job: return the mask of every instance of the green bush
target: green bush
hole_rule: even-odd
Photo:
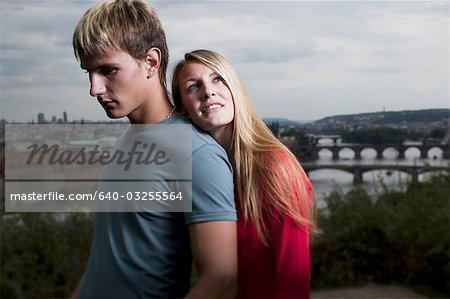
[[[357,188],[345,195],[335,192],[326,199],[327,208],[319,212],[319,224],[323,231],[311,248],[312,283],[314,288],[356,285],[371,281],[385,283],[397,283],[426,288],[428,294],[449,298],[449,179],[448,175],[437,176],[426,182],[410,184],[404,193],[386,190],[374,200],[363,188]],[[68,296],[78,282],[86,266],[93,230],[92,215],[83,213],[52,214],[25,213],[21,214],[3,214],[1,224],[1,263],[0,298],[63,298]]]
[[[426,182],[410,184],[405,193],[386,190],[374,200],[363,188],[357,188],[345,195],[335,191],[326,199],[327,207],[319,212],[319,224],[323,231],[311,248],[312,285],[317,288],[356,285],[371,281],[383,283],[399,283],[427,289],[429,294],[449,298],[449,175],[439,175]]]
[[[6,214],[2,216],[1,239],[1,280],[0,284],[1,298],[63,298],[69,295],[78,282],[86,266],[93,230],[91,215],[83,213],[49,214],[43,213],[25,213],[21,214]]]

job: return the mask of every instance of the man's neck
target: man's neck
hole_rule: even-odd
[[[157,87],[153,89],[153,92],[149,93],[148,99],[140,106],[136,110],[132,112],[127,116],[131,124],[156,124],[160,122],[166,118],[171,112],[173,107],[169,100],[165,89],[162,85],[158,85]]]

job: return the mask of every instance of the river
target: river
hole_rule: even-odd
[[[328,169],[313,170],[309,173],[309,177],[313,186],[318,203],[318,208],[326,206],[323,199],[335,189],[341,192],[346,193],[354,187],[352,174],[340,170]],[[372,149],[366,149],[361,152],[362,163],[383,163],[390,164],[394,163],[405,164],[413,164],[418,161],[427,163],[431,165],[437,165],[448,164],[448,160],[442,160],[442,150],[435,148],[430,149],[428,155],[429,159],[420,159],[420,151],[416,148],[410,148],[405,153],[405,159],[397,160],[397,151],[392,148],[387,148],[383,153],[384,158],[382,161],[376,160],[376,152]],[[390,189],[401,190],[411,179],[410,175],[404,172],[388,170],[376,170],[363,173],[363,182],[361,186],[365,188],[369,193],[374,195],[383,191],[383,185]],[[354,163],[354,153],[351,149],[345,148],[339,153],[340,159],[337,163]],[[324,149],[319,152],[319,158],[316,163],[332,163],[332,152]],[[425,180],[434,173],[419,174],[419,181]],[[318,144],[332,144],[332,140],[326,139],[322,139]]]

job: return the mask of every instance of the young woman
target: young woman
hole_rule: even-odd
[[[186,113],[196,125],[213,136],[216,140],[227,152],[234,169],[236,205],[238,210],[238,297],[271,298],[310,298],[310,272],[309,239],[316,231],[315,213],[316,209],[309,180],[295,156],[275,137],[257,114],[246,94],[245,90],[236,73],[224,57],[210,50],[197,50],[187,54],[175,67],[172,82],[172,95],[175,103],[182,113]]]

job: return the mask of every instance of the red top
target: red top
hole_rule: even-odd
[[[250,220],[245,223],[242,211],[237,204],[237,210],[238,219],[237,223],[238,239],[238,298],[310,298],[310,269],[309,236],[307,227],[299,227],[290,217],[274,212],[267,221],[270,238],[268,248],[259,239],[254,225]],[[276,218],[281,218],[278,222]]]

